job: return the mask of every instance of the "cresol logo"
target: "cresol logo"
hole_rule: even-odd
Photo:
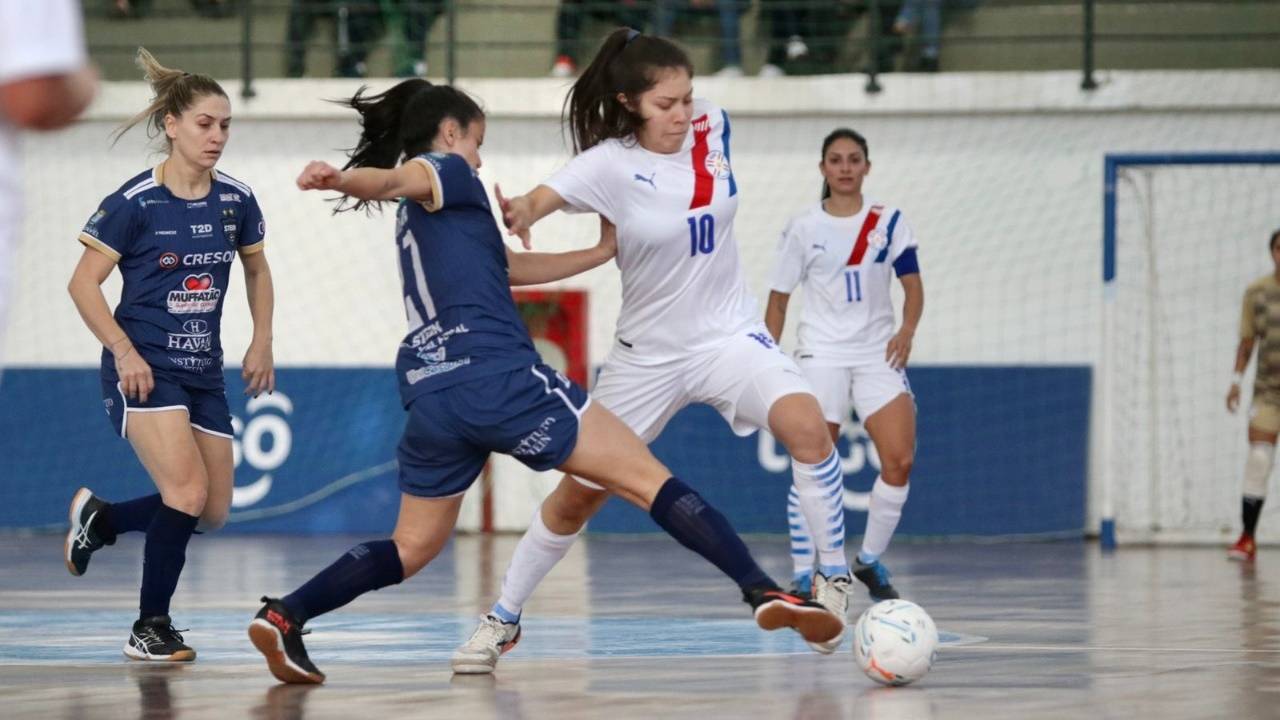
[[[841,434],[847,441],[847,449],[841,458],[841,468],[844,475],[856,474],[864,470],[869,465],[878,473],[880,469],[880,460],[872,442],[860,423],[846,422],[841,426]],[[790,459],[785,450],[768,432],[761,431],[757,434],[758,440],[757,455],[760,466],[769,473],[790,473]],[[863,512],[868,511],[870,493],[855,491],[845,487],[843,501],[845,510]]]
[[[258,478],[245,485],[236,485],[233,489],[232,508],[242,508],[252,506],[265,498],[272,486],[271,472],[277,469],[288,459],[292,444],[292,433],[286,418],[293,412],[293,405],[288,396],[278,390],[271,394],[263,394],[249,400],[246,404],[246,412],[249,418],[247,424],[236,416],[232,416],[234,465],[237,469],[243,462],[248,464]]]

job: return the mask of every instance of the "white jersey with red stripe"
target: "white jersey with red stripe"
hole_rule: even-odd
[[[622,277],[622,306],[616,332],[618,344],[614,349],[633,364],[657,365],[704,350],[759,322],[758,306],[746,283],[732,227],[738,203],[738,188],[730,163],[730,122],[727,113],[707,101],[695,100],[692,127],[679,152],[664,155],[646,150],[632,138],[606,140],[573,158],[566,166],[544,183],[566,200],[571,210],[597,212],[617,225],[618,245],[617,261]]]
[[[772,274],[771,289],[790,295],[798,285],[804,287],[804,300],[798,330],[797,356],[810,365],[850,366],[883,358],[887,344],[895,329],[895,315],[890,292],[892,275],[917,272],[915,256],[916,238],[899,210],[865,198],[861,212],[849,217],[832,217],[819,202],[791,220],[782,233]]]

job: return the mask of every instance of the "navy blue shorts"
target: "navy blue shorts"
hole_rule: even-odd
[[[160,375],[154,375],[155,386],[144,403],[135,397],[126,398],[118,381],[102,377],[102,386],[104,407],[114,431],[122,437],[127,437],[128,416],[132,413],[182,409],[187,411],[193,428],[208,434],[231,439],[233,435],[231,416],[224,389],[209,389],[186,386]]]
[[[532,469],[542,471],[556,468],[565,462],[576,446],[580,419],[591,401],[585,390],[544,364],[465,382],[417,397],[408,408],[409,415],[397,453],[400,467],[400,488],[404,493],[424,497],[447,497],[465,492],[481,472],[491,451],[511,455]]]

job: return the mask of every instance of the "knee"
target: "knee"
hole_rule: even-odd
[[[908,483],[908,479],[913,466],[913,455],[909,452],[895,453],[881,454],[881,476],[887,484],[898,486],[904,486]]]
[[[442,548],[442,543],[433,543],[429,537],[404,533],[396,533],[392,539],[396,546],[403,572],[403,579],[407,579],[417,573],[434,559]]]
[[[202,476],[190,478],[162,492],[162,498],[165,505],[190,515],[203,518],[208,500],[207,484]]]
[[[829,457],[834,447],[830,433],[825,422],[818,416],[812,420],[807,420],[796,424],[792,432],[788,434],[785,444],[789,453],[796,461],[807,464],[814,464],[821,463]]]
[[[572,487],[563,486],[557,489],[542,506],[542,516],[544,524],[554,533],[561,535],[577,533],[598,510],[609,495],[605,492],[594,490],[583,486],[575,480],[571,480]]]
[[[210,533],[219,530],[225,526],[229,512],[227,508],[215,508],[207,502],[204,511],[200,516],[196,531],[203,533]]]

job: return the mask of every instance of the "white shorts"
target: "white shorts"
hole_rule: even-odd
[[[660,365],[638,365],[626,359],[636,351],[624,350],[610,353],[591,392],[592,398],[614,413],[647,443],[654,441],[677,412],[690,404],[704,403],[716,408],[737,435],[746,436],[759,429],[767,429],[769,408],[783,396],[797,393],[814,394],[794,360],[777,348],[763,324],[729,337],[719,346]]]
[[[841,366],[832,366],[801,359],[798,364],[811,385],[823,411],[824,418],[830,423],[839,425],[848,419],[851,407],[863,423],[876,412],[903,393],[912,394],[905,370],[895,369],[883,358],[853,365]]]

